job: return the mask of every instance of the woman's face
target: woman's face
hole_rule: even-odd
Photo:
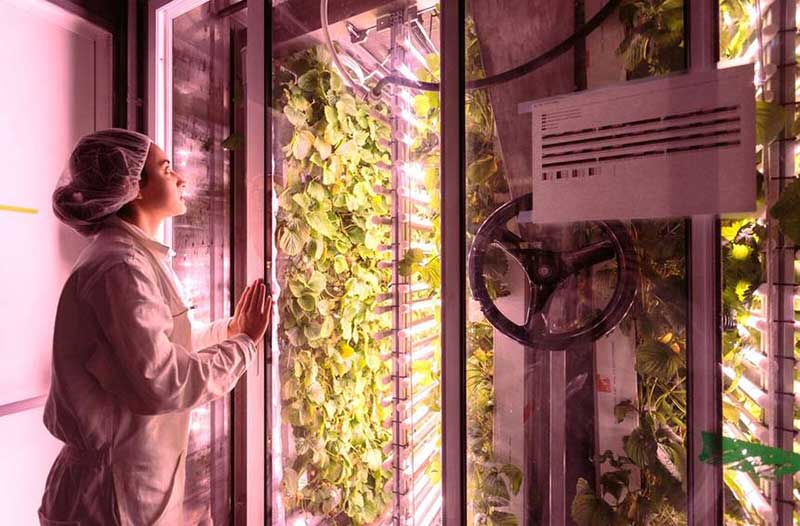
[[[145,183],[140,189],[141,199],[136,202],[141,209],[162,217],[171,217],[181,215],[187,212],[184,197],[186,183],[185,179],[172,169],[171,163],[161,148],[151,143],[144,168],[145,176]]]

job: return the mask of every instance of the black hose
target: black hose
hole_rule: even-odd
[[[547,64],[570,49],[580,40],[585,38],[606,20],[620,4],[621,0],[609,0],[588,22],[580,27],[569,37],[544,53],[525,63],[501,73],[480,79],[466,82],[466,90],[472,90],[481,89],[507,82],[525,75]],[[425,91],[438,91],[440,87],[439,83],[416,81],[400,76],[393,75],[382,78],[372,90],[373,95],[379,96],[383,88],[388,84],[394,84]]]

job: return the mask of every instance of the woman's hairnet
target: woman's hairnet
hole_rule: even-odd
[[[145,162],[152,142],[150,138],[142,134],[128,130],[112,128],[83,136],[75,147],[53,195],[53,209],[56,216],[63,222],[81,234],[88,236],[94,235],[101,227],[103,220],[136,198]]]

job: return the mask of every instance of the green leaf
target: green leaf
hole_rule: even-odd
[[[318,271],[314,271],[308,281],[306,285],[308,289],[314,296],[318,296],[325,288],[327,283],[327,279],[323,273]]]
[[[232,151],[236,151],[241,149],[244,145],[244,135],[237,133],[233,133],[224,140],[222,141],[221,145],[224,150]]]
[[[633,403],[629,400],[624,400],[616,405],[614,408],[614,413],[617,423],[621,423],[625,419],[627,415],[632,413],[636,413],[636,409]]]
[[[620,501],[629,485],[629,478],[630,472],[626,470],[616,470],[614,471],[607,471],[601,475],[600,483],[604,493],[609,493],[617,504]]]
[[[419,249],[408,249],[405,253],[398,265],[398,270],[401,276],[408,277],[417,269],[417,265],[424,259],[424,252]]]
[[[364,461],[369,469],[376,470],[380,468],[382,463],[382,459],[381,452],[375,449],[372,449],[365,452],[364,457]]]
[[[306,121],[306,117],[304,113],[298,110],[290,105],[284,106],[284,114],[289,122],[296,128],[300,127],[305,125]]]
[[[299,77],[297,83],[299,87],[303,90],[307,92],[313,92],[319,85],[319,72],[315,69],[311,69]]]
[[[296,298],[301,296],[306,290],[306,286],[304,282],[298,279],[292,279],[288,281],[288,286],[292,296]]]
[[[625,453],[631,460],[635,464],[641,468],[643,468],[651,464],[654,459],[656,444],[652,437],[648,437],[641,428],[635,428],[631,434],[623,439]]]
[[[507,476],[511,485],[511,491],[514,496],[519,493],[523,479],[523,474],[522,470],[518,467],[512,464],[504,464],[501,468],[501,472]]]
[[[673,377],[684,363],[681,354],[677,353],[668,345],[655,340],[650,340],[639,346],[636,351],[636,368],[639,373],[643,375],[657,378],[663,380],[668,380]]]
[[[278,235],[278,244],[281,251],[288,256],[298,256],[302,251],[308,236],[295,230],[283,226]]]
[[[345,272],[348,268],[348,264],[346,259],[344,255],[339,254],[334,257],[334,261],[333,263],[334,267],[334,271],[338,274]]]
[[[305,216],[308,224],[312,229],[324,236],[329,238],[334,236],[336,229],[325,211],[321,210],[310,212]]]
[[[333,107],[326,105],[324,111],[326,121],[330,124],[334,124],[338,122],[338,119],[336,111]]]
[[[467,169],[467,179],[474,184],[482,184],[488,180],[498,170],[497,159],[492,155],[485,156],[471,163]]]
[[[354,98],[349,95],[343,95],[336,103],[336,109],[340,117],[341,116],[347,115],[354,116],[357,114],[357,110]]]
[[[365,247],[371,250],[376,250],[380,245],[383,238],[383,234],[379,230],[375,228],[371,228],[366,231],[365,235],[364,242]]]
[[[778,199],[769,211],[770,216],[778,221],[781,232],[796,244],[800,244],[800,181],[794,181],[786,186]]]
[[[493,509],[490,513],[489,516],[492,525],[497,526],[518,526],[519,522],[518,518],[514,514],[510,512]]]
[[[570,511],[573,521],[579,526],[587,526],[610,525],[613,518],[613,513],[609,505],[595,494],[589,486],[585,479],[579,477],[576,487],[577,488],[576,495],[572,502]]]
[[[292,147],[292,155],[299,160],[303,160],[307,158],[310,153],[315,138],[312,132],[307,130],[303,130],[296,133]]]
[[[774,141],[785,127],[786,113],[783,107],[779,104],[757,100],[756,103],[756,143],[765,146]]]
[[[414,97],[413,102],[414,111],[418,117],[426,117],[431,108],[430,103],[428,98],[425,94],[421,94]]]
[[[317,340],[321,338],[322,330],[322,324],[319,322],[313,321],[305,325],[303,329],[303,333],[309,341]]]
[[[283,474],[283,479],[281,483],[281,489],[284,495],[289,499],[293,499],[297,493],[298,489],[298,475],[293,469],[289,468],[285,468]]]
[[[336,150],[336,154],[340,156],[344,160],[352,162],[356,162],[360,160],[359,152],[359,148],[354,140],[349,140],[342,143],[338,146]]]
[[[308,387],[308,399],[317,404],[321,404],[325,399],[325,394],[323,388],[317,381],[313,381]]]
[[[365,363],[368,369],[375,371],[380,368],[381,362],[378,356],[373,354],[365,357]]]
[[[298,303],[303,310],[307,312],[315,312],[317,300],[315,296],[311,294],[303,294],[297,299]]]
[[[297,193],[292,196],[292,201],[298,205],[302,210],[308,210],[311,206],[311,201],[308,195],[304,193]]]
[[[319,153],[321,159],[324,160],[328,158],[331,155],[332,149],[331,145],[324,140],[324,139],[320,137],[316,137],[314,141],[314,147]]]
[[[321,240],[311,239],[306,246],[306,253],[308,257],[314,260],[318,260],[321,259],[324,253],[325,245]]]
[[[333,318],[327,315],[324,319],[322,324],[320,328],[320,338],[326,338],[330,337],[333,332],[335,324]]]
[[[328,196],[326,191],[324,187],[315,181],[310,181],[306,189],[306,192],[310,197],[319,202],[322,202],[326,200]]]

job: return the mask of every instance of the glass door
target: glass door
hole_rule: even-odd
[[[164,237],[174,249],[172,265],[192,306],[190,314],[194,324],[207,323],[231,315],[234,286],[243,289],[242,262],[236,262],[247,240],[239,239],[233,226],[245,214],[243,201],[245,136],[244,60],[246,45],[247,9],[241,5],[222,5],[218,2],[195,1],[191,2],[168,2],[155,7],[154,42],[155,69],[151,133],[170,155],[177,171],[187,179],[187,214],[175,218],[166,226]],[[184,515],[188,524],[233,524],[233,394],[192,411],[186,468]]]
[[[312,3],[274,2],[272,9],[272,178],[273,264],[277,302],[271,357],[271,524],[388,524],[429,525],[441,521],[440,297],[439,216],[439,34],[438,5],[433,2],[373,2],[354,7],[342,1]]]
[[[466,212],[469,280],[466,339],[467,517],[468,524],[588,525],[593,524],[685,524],[687,519],[686,468],[687,413],[688,223],[683,217],[637,218],[634,212],[608,213],[600,220],[578,221],[591,213],[584,209],[539,220],[533,209],[551,204],[555,194],[537,200],[537,187],[559,184],[567,194],[581,182],[614,176],[614,169],[600,160],[606,150],[632,160],[647,153],[635,150],[646,130],[646,117],[611,113],[601,125],[589,115],[591,102],[581,102],[530,115],[541,101],[558,101],[557,96],[616,85],[628,79],[652,78],[685,68],[683,9],[659,12],[659,43],[642,56],[635,39],[644,13],[632,13],[633,5],[608,14],[558,1],[544,2],[535,12],[509,2],[501,11],[486,2],[472,1],[466,16]],[[596,16],[600,33],[577,39],[571,49],[548,62],[534,59]],[[496,75],[528,63],[529,74],[505,79]],[[586,125],[570,124],[584,113]]]
[[[796,462],[797,235],[790,222],[797,219],[794,109],[796,105],[795,2],[767,2],[539,2],[535,13],[523,4],[470,1],[464,17],[466,89],[465,93],[466,296],[466,512],[468,524],[539,524],[584,526],[602,524],[796,524],[798,499]]]

